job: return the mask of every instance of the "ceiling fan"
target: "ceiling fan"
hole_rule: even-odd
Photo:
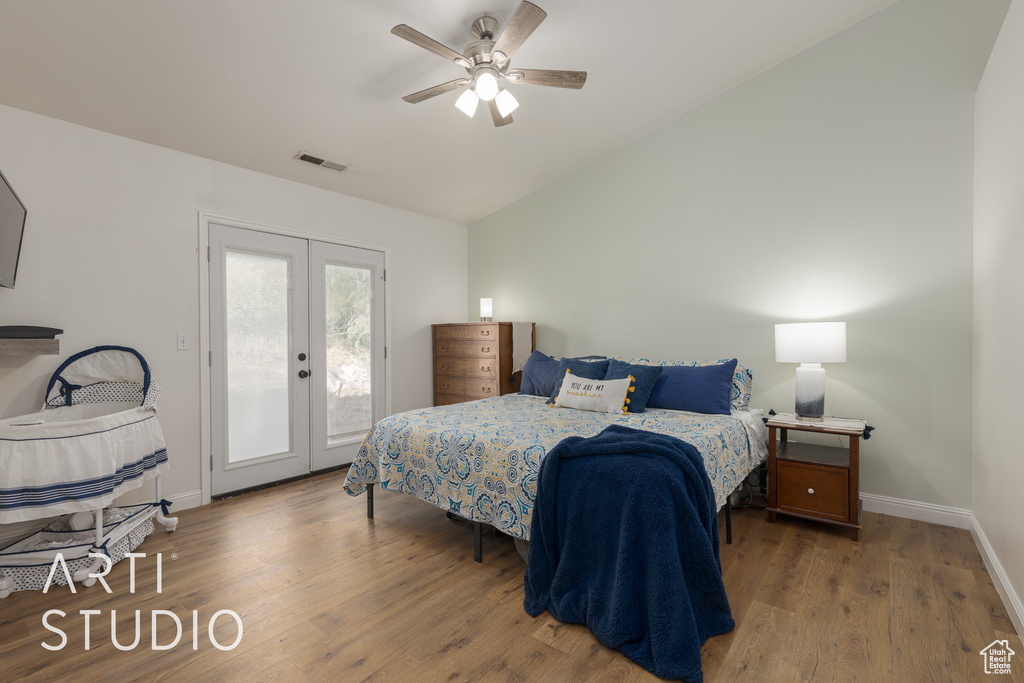
[[[469,75],[402,97],[404,101],[415,104],[470,84],[455,104],[463,112],[472,117],[480,100],[487,101],[495,127],[513,123],[511,112],[518,107],[518,103],[509,91],[499,86],[501,81],[574,89],[582,89],[588,74],[584,71],[573,71],[511,68],[511,57],[547,16],[542,9],[524,0],[495,40],[498,20],[485,14],[473,22],[471,29],[477,40],[469,44],[461,54],[404,24],[393,27],[392,33],[465,68]]]

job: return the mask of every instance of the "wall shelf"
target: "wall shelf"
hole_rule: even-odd
[[[59,346],[59,340],[55,338],[53,339],[0,339],[0,355],[28,356],[31,355],[57,355],[60,353]]]

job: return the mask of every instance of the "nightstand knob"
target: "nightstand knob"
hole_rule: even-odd
[[[814,490],[813,488],[809,488],[807,493],[812,495],[814,494]]]

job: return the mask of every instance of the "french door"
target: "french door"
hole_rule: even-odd
[[[350,463],[371,425],[382,416],[385,410],[383,252],[209,223],[212,494],[219,495]]]

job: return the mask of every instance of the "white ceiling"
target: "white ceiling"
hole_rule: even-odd
[[[468,27],[479,15],[490,14],[505,24],[520,0],[0,0],[0,104],[6,105],[337,192],[468,225],[530,193],[894,2],[889,0],[536,0],[549,16],[512,58],[513,67],[588,71],[587,84],[579,91],[524,85],[509,86],[521,104],[511,125],[496,129],[483,106],[471,120],[454,108],[457,91],[411,106],[401,96],[465,75],[462,68],[390,34],[390,28],[403,22],[460,52],[473,39]],[[299,150],[351,166],[343,175],[292,159]]]

